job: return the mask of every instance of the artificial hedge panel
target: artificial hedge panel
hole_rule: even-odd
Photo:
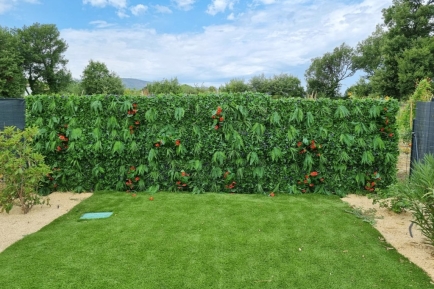
[[[52,167],[53,173],[46,178],[42,189],[45,193],[55,190],[87,191],[105,189],[134,191],[139,190],[167,190],[171,191],[261,193],[277,192],[298,193],[313,192],[342,194],[362,189],[371,190],[389,185],[395,181],[398,150],[398,139],[395,118],[398,108],[398,102],[394,100],[273,99],[263,94],[244,93],[246,94],[168,95],[153,97],[119,96],[28,96],[26,125],[40,127],[40,133],[35,145],[38,151],[46,156],[46,163]]]

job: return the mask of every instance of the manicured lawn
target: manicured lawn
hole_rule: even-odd
[[[273,198],[257,195],[205,194],[201,195],[166,193],[156,193],[152,202],[148,200],[149,195],[143,193],[133,197],[126,193],[100,192],[76,206],[73,210],[36,233],[28,236],[10,247],[0,254],[0,288],[223,288],[431,288],[430,279],[424,272],[394,250],[387,250],[388,245],[379,239],[380,234],[369,224],[344,211],[350,208],[336,197],[319,195],[277,196]],[[84,212],[113,211],[111,218],[85,221],[77,221]]]

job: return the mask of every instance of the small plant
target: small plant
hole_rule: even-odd
[[[44,156],[34,151],[31,145],[35,136],[38,134],[38,128],[34,127],[26,129],[22,131],[13,127],[6,127],[4,131],[0,133],[0,173],[3,177],[4,184],[0,189],[0,203],[1,211],[9,212],[17,200],[24,214],[28,213],[34,205],[44,203],[37,193],[40,183],[45,177],[51,173],[50,169],[44,162]]]
[[[358,218],[363,220],[363,221],[368,223],[372,225],[375,225],[376,221],[375,222],[376,215],[375,217],[376,211],[377,210],[373,208],[365,210],[364,210],[361,208],[357,207],[353,207],[349,210],[345,210],[345,212],[355,215]]]
[[[394,212],[398,214],[408,210],[411,205],[407,197],[403,194],[397,192],[392,187],[388,189],[377,189],[375,194],[368,195],[373,199],[373,205],[378,203],[380,207],[385,208]]]
[[[422,162],[415,163],[412,174],[408,182],[403,183],[397,187],[398,192],[405,195],[410,204],[410,208],[412,212],[414,220],[413,222],[418,225],[423,234],[429,241],[434,246],[434,156],[431,154],[426,154]]]

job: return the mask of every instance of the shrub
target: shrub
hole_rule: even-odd
[[[419,226],[423,235],[429,239],[430,243],[434,245],[434,155],[428,154],[424,157],[423,161],[415,163],[413,171],[408,181],[401,182],[391,187],[390,189],[394,194],[390,203],[390,208],[397,212],[399,208],[407,208],[412,212],[414,221],[413,222]]]
[[[50,169],[44,162],[44,158],[40,153],[36,153],[31,146],[33,139],[38,132],[38,128],[27,128],[23,131],[19,130],[14,127],[6,127],[4,131],[0,133],[0,174],[3,178],[4,184],[0,189],[0,205],[1,211],[10,212],[17,199],[23,213],[27,213],[34,205],[44,203],[36,193],[41,180],[50,173]]]

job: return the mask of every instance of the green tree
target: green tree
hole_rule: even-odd
[[[16,38],[12,35],[11,31],[5,28],[0,27],[0,97],[12,97],[10,98],[22,97],[24,93],[26,85],[26,80],[24,76],[22,68],[18,65],[21,63],[22,59],[16,50]]]
[[[279,97],[303,97],[305,93],[300,81],[297,77],[283,73],[275,75],[271,78],[266,78],[263,73],[262,75],[252,77],[249,82],[250,87],[252,91],[268,94],[276,98]]]
[[[233,93],[237,93],[249,91],[251,90],[249,84],[245,83],[244,79],[240,79],[234,78],[235,79],[231,79],[229,82],[222,86],[220,86],[219,91],[222,92]]]
[[[335,97],[340,96],[339,90],[341,86],[341,81],[349,77],[353,76],[356,71],[355,67],[353,65],[352,60],[354,56],[354,49],[344,43],[340,46],[335,48],[332,53],[328,52],[321,57],[313,58],[310,67],[305,71],[305,76],[307,84],[307,94],[316,94],[320,97]]]
[[[269,81],[269,93],[274,97],[304,97],[305,92],[303,86],[302,88],[301,82],[297,77],[283,73],[278,75],[274,75]]]
[[[381,63],[370,79],[374,90],[382,95],[387,95],[402,99],[407,97],[413,92],[415,83],[420,76],[420,71],[434,71],[429,62],[418,60],[418,66],[403,62],[411,61],[424,54],[423,50],[407,52],[415,47],[421,48],[422,38],[432,38],[434,26],[434,1],[410,0],[394,0],[392,6],[383,10],[383,17],[386,30],[381,51]]]
[[[266,78],[263,73],[262,75],[252,77],[249,82],[251,89],[256,92],[262,93],[266,93],[271,94],[270,87],[270,79]]]
[[[363,70],[366,74],[365,78],[369,79],[375,72],[375,70],[379,68],[382,63],[382,49],[384,45],[385,37],[385,33],[384,26],[380,25],[377,25],[376,30],[366,39],[358,43],[358,44],[355,50],[355,54],[352,60],[353,64],[353,68]]]
[[[176,77],[169,80],[168,79],[164,79],[161,81],[156,81],[147,84],[146,88],[150,94],[154,95],[161,94],[179,94],[183,92],[183,88],[179,83],[177,77]]]
[[[363,98],[371,96],[373,93],[373,89],[371,83],[366,78],[362,77],[357,81],[357,83],[349,87],[345,92],[345,96],[348,97],[359,98]]]
[[[434,37],[430,37],[426,38],[421,38],[416,40],[413,47],[404,51],[401,58],[398,59],[398,70],[399,88],[402,93],[406,93],[409,91],[413,91],[417,82],[427,77],[430,78],[434,78]]]
[[[89,95],[96,94],[111,94],[120,95],[124,93],[124,87],[121,79],[114,72],[110,72],[105,64],[101,62],[90,60],[88,65],[85,68],[83,72],[81,84],[85,94]]]
[[[18,38],[18,43],[17,48],[23,59],[21,63],[24,70],[29,85],[33,94],[46,93],[57,93],[66,87],[71,80],[71,75],[65,66],[68,62],[63,55],[67,48],[66,42],[60,38],[60,34],[55,24],[42,24],[36,23],[30,26],[25,26],[21,29],[16,29],[15,33]]]

